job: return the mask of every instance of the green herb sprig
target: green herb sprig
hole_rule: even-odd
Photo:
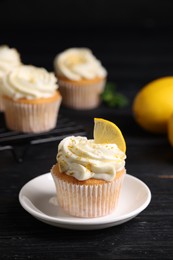
[[[106,103],[109,107],[120,107],[120,108],[124,107],[129,103],[127,97],[122,94],[118,92],[117,93],[116,86],[114,83],[108,82],[105,87],[104,91],[101,95],[101,100]]]

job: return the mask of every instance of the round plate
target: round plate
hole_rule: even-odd
[[[52,178],[51,173],[47,173],[33,179],[23,186],[19,194],[19,200],[23,208],[33,216],[41,221],[54,226],[66,228],[71,229],[89,230],[94,229],[100,229],[109,227],[121,224],[133,218],[147,207],[150,202],[151,198],[151,193],[148,187],[143,182],[136,178],[130,175],[126,174],[123,185],[120,195],[119,202],[117,209],[110,214],[106,216],[97,218],[81,218],[75,217],[68,215],[57,205],[56,200],[56,192],[54,182]]]

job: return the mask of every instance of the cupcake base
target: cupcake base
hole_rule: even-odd
[[[12,130],[24,132],[29,133],[38,133],[48,131],[52,129],[56,126],[57,118],[58,113],[61,102],[61,97],[59,93],[57,92],[53,97],[49,98],[30,100],[23,99],[15,100],[5,97],[3,99],[5,110],[5,118],[7,127]]]
[[[98,78],[93,80],[82,80],[78,82],[74,81],[71,81],[64,78],[58,77],[59,81],[59,89],[62,95],[63,99],[63,101],[62,101],[64,105],[74,109],[91,109],[95,108],[99,105],[100,101],[100,95],[103,91],[105,84],[105,79]]]
[[[108,182],[101,180],[92,179],[85,181],[77,181],[73,176],[68,176],[64,173],[60,173],[58,169],[58,165],[55,165],[51,171],[56,187],[57,194],[57,198],[59,205],[63,208],[65,212],[71,215],[78,217],[84,217],[88,218],[99,217],[104,216],[109,214],[117,207],[118,203],[119,196],[125,173],[125,169],[117,173],[116,177],[112,182]]]
[[[4,112],[4,105],[3,98],[0,94],[0,112]]]

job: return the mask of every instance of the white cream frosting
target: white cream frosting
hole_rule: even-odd
[[[77,81],[83,79],[93,79],[97,77],[104,78],[106,77],[107,73],[106,69],[103,67],[100,61],[96,59],[96,58],[92,53],[90,49],[86,48],[70,48],[56,56],[55,59],[54,64],[57,75],[66,77],[68,79]]]
[[[38,68],[34,66],[28,65],[24,65],[14,69],[5,76],[2,80],[3,94],[10,97],[14,99],[27,98],[25,99],[46,98],[50,97],[55,94],[55,92],[58,87],[57,83],[56,82],[57,80],[54,74],[47,71],[46,69],[42,68]]]
[[[58,149],[57,159],[59,166],[59,171],[67,174],[74,177],[79,180],[86,180],[92,178],[98,179],[102,179],[108,181],[110,181],[114,179],[116,175],[116,172],[121,170],[124,168],[125,164],[126,155],[118,148],[116,144],[96,144],[93,140],[89,140],[85,137],[79,137],[71,136],[67,137],[60,142]]]
[[[12,69],[21,65],[21,63],[20,56],[16,49],[12,48],[7,47],[9,46],[4,45],[2,46],[0,46],[0,79],[7,73],[12,70]]]

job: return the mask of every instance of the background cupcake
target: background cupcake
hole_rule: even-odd
[[[58,87],[56,78],[53,73],[50,73],[43,68],[39,68],[29,65],[24,65],[14,69],[2,78],[3,94],[3,99],[5,110],[5,118],[8,129],[15,130],[25,132],[42,132],[47,131],[55,127],[58,113],[61,102],[61,94],[57,91]]]
[[[14,68],[15,68],[21,65],[20,55],[19,54],[16,49],[12,48],[7,47],[9,46],[3,45],[1,46],[0,47],[0,111],[3,111],[4,109],[2,97],[2,78],[10,71]]]
[[[105,69],[101,64],[100,60],[97,60],[90,50],[86,48],[71,48],[61,53],[55,57],[54,64],[55,72],[58,78],[60,89],[63,99],[63,104],[69,107],[76,109],[89,109],[94,108],[98,106],[100,102],[100,95],[103,91],[105,84],[107,73]]]

